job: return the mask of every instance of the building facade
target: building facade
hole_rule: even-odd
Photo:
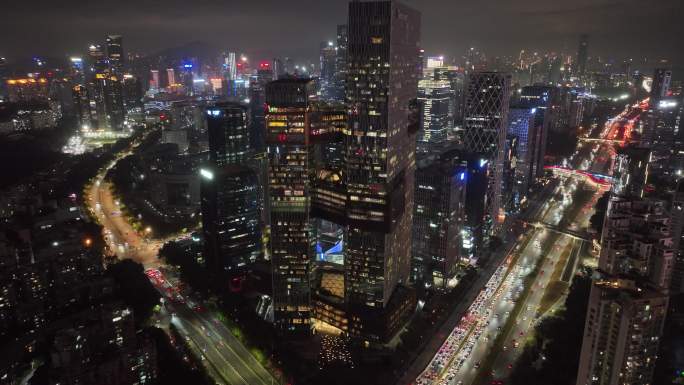
[[[421,283],[428,287],[433,287],[438,290],[446,290],[449,286],[450,281],[458,271],[462,240],[461,233],[465,216],[467,173],[467,161],[461,157],[447,152],[434,161],[427,159],[418,163],[416,174],[415,196],[412,241],[412,259],[411,280],[415,283]]]
[[[666,210],[664,202],[628,196],[622,197],[614,196],[610,199],[602,235],[598,270],[592,284],[586,320],[577,381],[578,385],[651,384],[668,306],[668,292],[674,261],[670,217]]]
[[[233,279],[259,258],[262,252],[260,211],[259,210],[259,189],[257,176],[251,165],[251,155],[248,112],[247,107],[234,103],[219,103],[206,109],[206,117],[209,140],[209,162],[200,170],[201,186],[202,223],[206,265],[210,272],[220,280]]]
[[[508,117],[511,76],[503,73],[493,72],[474,72],[469,75],[465,98],[464,121],[464,146],[468,150],[481,155],[482,159],[488,163],[488,172],[489,184],[485,200],[486,209],[482,221],[484,225],[483,236],[487,236],[495,233],[499,223],[503,221],[502,204],[502,186],[505,140],[508,126]]]
[[[309,112],[310,100],[314,92],[310,81],[302,79],[280,79],[266,85],[266,101],[268,108],[265,119],[266,123],[266,138],[268,158],[268,171],[271,231],[270,242],[272,263],[274,320],[277,330],[288,335],[308,335],[312,332],[311,317],[310,268],[313,251],[313,242],[310,216],[311,202],[311,182],[313,175],[313,147],[310,140]]]
[[[418,126],[409,125],[410,102],[416,98],[419,66],[420,13],[397,2],[383,1],[379,2],[351,2],[349,6],[346,96],[349,110],[346,144],[346,179],[348,198],[345,262],[345,297],[350,304],[363,308],[382,309],[387,306],[397,286],[408,282],[410,269],[411,231],[413,207],[415,160],[415,136]]]
[[[421,109],[421,128],[417,136],[416,152],[418,157],[432,154],[437,155],[446,145],[448,132],[452,126],[453,118],[453,92],[450,82],[443,80],[424,79],[419,81],[418,90],[418,99]]]

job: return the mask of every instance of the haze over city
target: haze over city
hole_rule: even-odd
[[[682,1],[583,0],[572,3],[525,0],[512,2],[424,0],[172,1],[120,1],[11,2],[0,6],[4,18],[0,28],[0,385],[266,385],[270,384],[525,385],[680,385],[684,376],[684,104]]]

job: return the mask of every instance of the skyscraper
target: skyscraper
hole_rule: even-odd
[[[230,164],[220,167],[208,165],[201,169],[201,192],[202,226],[206,266],[212,276],[219,279],[236,278],[242,271],[246,267],[257,260],[261,253],[261,234],[258,203],[258,183],[256,175],[251,169],[242,165]],[[221,282],[221,286],[226,287],[229,282]]]
[[[426,159],[419,161],[416,172],[415,201],[412,236],[412,281],[441,290],[447,290],[451,279],[457,274],[460,257],[461,231],[465,215],[467,172],[467,160],[460,156],[459,151],[450,151],[442,154],[436,159]]]
[[[149,88],[153,90],[158,90],[160,87],[160,80],[159,71],[157,70],[150,70],[150,75]]]
[[[105,72],[108,67],[107,62],[107,58],[103,49],[100,44],[90,44],[88,51],[88,55],[90,68],[90,72],[94,74],[101,73]]]
[[[235,52],[229,52],[224,55],[224,61],[223,65],[225,73],[226,80],[232,81],[237,78],[236,57]]]
[[[531,174],[533,178],[544,176],[544,157],[546,152],[547,136],[550,129],[557,126],[559,119],[559,92],[558,88],[549,86],[527,86],[522,88],[519,101],[518,106],[533,109],[535,110],[533,133],[533,137],[529,140],[530,160]]]
[[[668,291],[673,261],[672,238],[669,216],[665,210],[664,202],[633,197],[622,197],[614,196],[610,199],[602,234],[599,266],[592,284],[586,320],[577,381],[577,385],[629,384],[634,385],[644,385],[651,384],[668,305]]]
[[[175,74],[175,70],[173,68],[169,68],[166,70],[167,76],[167,84],[168,86],[172,86],[176,84]]]
[[[250,161],[253,151],[250,145],[249,121],[247,108],[237,103],[220,103],[207,110],[207,123],[209,146],[209,157],[210,163],[219,167],[230,164],[245,164]]]
[[[446,66],[442,67],[433,68],[434,75],[434,79],[438,81],[448,81],[450,85],[452,99],[450,109],[450,127],[454,127],[462,124],[463,116],[463,107],[465,82],[463,69],[455,66]]]
[[[79,129],[88,129],[92,128],[92,120],[90,102],[88,92],[85,86],[79,85],[74,86],[72,93],[73,95],[73,101],[75,109],[79,127]]]
[[[142,101],[143,95],[142,85],[139,78],[131,74],[123,74],[123,95],[125,108],[129,110],[136,107],[141,108],[144,106]]]
[[[432,154],[436,156],[446,143],[448,130],[451,128],[451,118],[453,103],[453,93],[450,82],[443,80],[423,79],[419,81],[418,90],[418,98],[421,108],[421,127],[417,137],[417,156],[419,157]]]
[[[486,209],[482,220],[483,226],[482,239],[477,242],[486,242],[486,237],[493,234],[501,220],[501,210],[502,178],[504,155],[504,149],[507,127],[511,75],[495,72],[474,72],[469,75],[465,98],[464,119],[464,145],[466,149],[480,155],[484,162],[488,163],[489,184],[485,200]]]
[[[123,97],[123,89],[121,79],[116,75],[106,72],[96,74],[92,84],[93,94],[91,101],[95,102],[96,117],[98,128],[113,130],[122,130],[124,125],[125,113]]]
[[[534,169],[531,162],[536,159],[536,154],[539,150],[535,141],[537,130],[535,123],[535,119],[536,109],[525,107],[511,107],[509,111],[508,133],[518,137],[518,148],[517,146],[518,163],[516,169],[516,184],[515,193],[524,194],[535,178]]]
[[[252,148],[257,152],[263,152],[265,149],[265,124],[264,120],[265,100],[265,92],[266,84],[274,80],[274,73],[270,62],[265,61],[260,63],[256,74],[251,77],[249,91],[249,101],[251,117],[251,131],[250,135]]]
[[[651,87],[651,101],[654,106],[657,106],[659,101],[667,95],[669,90],[672,76],[672,71],[668,69],[660,68],[655,69]]]
[[[220,103],[206,109],[206,114],[209,142],[209,163],[200,171],[201,177],[202,223],[204,239],[206,266],[217,279],[233,278],[258,258],[262,251],[258,200],[259,194],[257,176],[250,163],[252,153],[249,142],[248,108],[234,103]]]
[[[311,333],[311,311],[309,273],[313,250],[313,239],[311,235],[310,210],[311,205],[310,182],[313,176],[313,149],[310,140],[310,98],[314,93],[312,83],[307,79],[280,79],[266,85],[266,102],[268,106],[266,118],[268,162],[271,235],[271,255],[272,261],[274,322],[278,331],[290,335],[307,335]]]
[[[123,72],[124,58],[125,58],[123,50],[122,41],[122,35],[110,35],[106,37],[106,42],[107,58],[109,67],[112,72],[120,76]]]
[[[335,71],[334,100],[340,102],[344,102],[345,94],[345,84],[347,72],[347,59],[348,41],[347,24],[337,25],[337,46],[335,67],[336,73]]]
[[[327,42],[322,42],[320,50],[320,71],[321,93],[321,97],[325,100],[334,100],[335,81],[337,72],[336,66],[337,56],[337,48],[331,40]]]
[[[625,148],[619,148],[615,157],[613,172],[613,182],[611,192],[617,195],[627,195],[637,197],[643,197],[648,180],[650,160],[652,157],[652,152],[649,148],[643,147],[630,146]]]
[[[416,98],[419,65],[420,13],[396,1],[360,2],[354,1],[349,4],[346,97],[349,110],[346,143],[346,180],[348,196],[345,261],[345,289],[346,299],[352,307],[384,310],[399,285],[408,282],[410,269],[411,229],[413,209],[415,159],[415,135],[419,124],[409,125],[410,103]],[[367,329],[364,334],[372,333]]]
[[[85,74],[83,61],[81,57],[70,57],[70,76],[73,82],[77,84],[85,84]]]
[[[580,78],[584,78],[587,72],[588,52],[588,42],[589,36],[585,34],[581,34],[579,39],[579,43],[577,55],[577,74]]]

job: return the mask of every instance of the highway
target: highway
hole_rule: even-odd
[[[141,234],[135,231],[121,211],[120,204],[113,195],[111,185],[105,178],[107,173],[118,161],[131,153],[138,144],[133,144],[130,149],[121,152],[112,163],[103,168],[93,180],[86,192],[86,206],[102,226],[108,251],[119,259],[131,259],[143,265],[150,280],[165,298],[165,306],[168,313],[172,314],[171,321],[201,359],[211,377],[219,384],[234,385],[263,385],[276,383],[269,372],[258,362],[238,339],[234,337],[228,328],[219,321],[217,314],[207,310],[196,302],[186,299],[181,291],[171,282],[164,277],[158,269],[164,266],[157,256],[160,248],[166,240],[154,239],[152,233]]]
[[[158,269],[148,269],[146,273],[151,281],[164,296],[165,307],[171,315],[171,322],[179,330],[191,347],[206,365],[209,371],[219,383],[232,384],[246,384],[265,385],[275,383],[272,377],[218,318],[195,300],[184,294],[174,279],[169,279]]]
[[[538,314],[539,305],[562,253],[567,246],[576,243],[572,237],[540,227],[531,229],[529,233],[515,244],[514,251],[494,273],[487,284],[470,306],[467,313],[442,346],[426,369],[416,380],[415,384],[471,384],[478,375],[484,362],[492,352],[500,333],[506,330],[506,323],[524,291],[525,278],[537,269],[538,275],[533,277],[531,293],[520,305],[522,310],[518,316],[516,324],[505,336],[500,338],[503,342],[499,356],[492,356],[493,362],[490,375],[496,379],[505,378],[515,360],[524,340],[535,323],[542,314]],[[590,207],[591,201],[583,202],[581,208],[569,198],[578,190],[579,183],[572,178],[567,178],[555,191],[567,198],[559,201],[551,199],[544,204],[544,211],[538,218],[540,222],[558,225],[565,215],[573,215],[571,222],[576,218],[585,223],[591,213]],[[560,270],[566,269],[564,264]]]
[[[458,311],[460,318],[425,368],[413,381],[402,381],[401,383],[456,385],[463,384],[504,383],[536,322],[560,303],[564,296],[557,283],[565,278],[568,286],[577,263],[582,242],[573,236],[539,226],[529,229],[524,236],[513,243],[512,251],[500,264],[463,314]],[[544,199],[542,215],[525,218],[530,222],[537,222],[578,232],[587,226],[595,202],[610,185],[605,183],[597,183],[593,174],[610,174],[614,152],[611,142],[594,142],[580,141],[576,152],[563,167],[570,171],[569,165],[579,171],[558,176],[562,182],[551,197]],[[619,141],[623,144],[629,142],[634,124],[644,110],[643,103],[629,106],[616,117],[608,121],[597,136]],[[542,305],[545,294],[556,302]]]

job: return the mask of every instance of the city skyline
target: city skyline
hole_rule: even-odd
[[[231,49],[244,52],[258,60],[281,56],[293,57],[301,61],[313,61],[318,57],[315,49],[320,41],[335,40],[335,25],[346,23],[347,2],[343,0],[320,2],[300,0],[290,7],[279,1],[239,2],[220,3],[215,1],[189,2],[141,3],[126,0],[109,3],[100,2],[56,4],[44,3],[40,15],[26,3],[16,2],[5,6],[6,23],[0,26],[0,55],[15,60],[37,56],[60,57],[65,54],[80,54],[93,40],[87,37],[114,33],[124,35],[128,42],[127,50],[146,55],[201,40],[218,49]],[[407,4],[421,11],[425,20],[430,20],[423,29],[421,44],[426,52],[460,58],[469,47],[476,47],[490,56],[516,56],[520,50],[544,52],[553,51],[575,55],[578,35],[586,33],[590,36],[589,55],[613,59],[633,58],[636,66],[644,56],[654,61],[667,58],[673,66],[680,67],[684,64],[684,54],[678,47],[678,36],[684,35],[684,28],[681,22],[682,3],[675,0],[663,0],[647,5],[631,0],[607,0],[567,3],[526,0],[508,4],[437,0],[422,1],[408,0]],[[282,21],[300,17],[308,23],[286,23]],[[22,39],[12,39],[12,33],[21,33]],[[44,43],[44,36],[51,36],[50,43]],[[506,36],[506,42],[502,44],[501,36]]]
[[[0,27],[0,51],[31,52],[24,61],[0,52],[0,385],[286,385],[676,385],[684,378],[684,87],[683,69],[663,56],[682,59],[680,5],[671,0],[645,4],[632,0],[578,0],[572,3],[525,0],[510,3],[431,0],[226,1],[77,3],[69,1],[59,7],[49,4],[32,12],[15,3],[0,8],[12,19]],[[640,58],[612,59],[605,53],[638,52]],[[57,57],[41,56],[40,50],[54,51]]]

